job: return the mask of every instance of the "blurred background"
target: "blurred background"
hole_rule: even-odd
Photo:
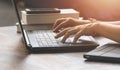
[[[49,7],[58,8],[73,8],[80,12],[80,16],[84,17],[86,19],[90,18],[92,18],[90,17],[95,18],[99,20],[112,21],[116,20],[120,20],[120,12],[119,14],[120,10],[120,0],[16,0],[18,5],[19,5],[20,8],[31,7],[46,8],[51,8]],[[0,0],[0,26],[8,26],[15,25],[15,24],[17,21],[16,16],[14,10],[12,6],[11,0]]]
[[[0,26],[4,26],[15,25],[16,19],[16,15],[15,17],[14,13],[11,2],[10,0],[0,0]]]

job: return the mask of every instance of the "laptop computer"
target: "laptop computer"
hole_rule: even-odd
[[[14,4],[15,11],[17,15],[18,21],[20,26],[24,41],[26,46],[25,46],[28,50],[30,53],[49,53],[53,52],[51,53],[56,52],[54,53],[61,52],[72,52],[85,51],[89,51],[97,47],[98,45],[98,44],[95,40],[95,39],[90,36],[84,36],[80,38],[82,39],[77,40],[80,42],[75,44],[71,43],[72,39],[72,38],[70,39],[69,37],[69,41],[65,43],[61,43],[61,40],[57,39],[54,38],[55,34],[56,33],[52,32],[53,31],[49,29],[33,30],[25,30],[22,25],[21,22],[21,21],[18,9],[16,3],[16,1],[15,0],[11,0],[13,1],[13,6]]]
[[[118,63],[119,62],[120,64],[120,44],[118,43],[108,43],[110,44],[106,44],[99,47],[85,54],[84,53],[84,58],[88,59],[86,60],[89,61],[96,61],[109,62],[117,62]]]

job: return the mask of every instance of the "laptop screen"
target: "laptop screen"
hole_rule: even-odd
[[[15,10],[18,21],[18,22],[20,26],[21,31],[25,42],[26,43],[29,41],[26,41],[25,36],[25,34],[21,21],[18,9],[16,2],[16,0],[12,0],[13,5]]]

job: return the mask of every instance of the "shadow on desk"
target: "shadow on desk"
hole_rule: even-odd
[[[8,70],[8,69],[5,69],[9,67],[11,68],[10,70],[13,70],[14,67],[15,69],[16,67],[17,66],[27,58],[28,54],[26,50],[25,49],[24,45],[21,41],[21,35],[17,34],[15,29],[11,27],[12,28],[6,27],[1,27],[0,30],[0,66],[1,70]]]

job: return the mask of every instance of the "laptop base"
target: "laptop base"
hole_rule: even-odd
[[[30,48],[31,53],[57,53],[72,52],[84,52],[89,51],[94,49],[99,45],[95,40],[93,37],[89,36],[82,36],[78,41],[78,43],[74,44],[72,42],[74,37],[72,37],[68,38],[66,42],[64,43],[61,42],[61,39],[63,38],[57,39],[54,38],[54,37],[56,34],[51,31],[53,30],[34,30],[32,31],[27,31],[26,35],[27,35],[29,43],[27,46],[29,48]]]
[[[100,46],[100,47],[93,50],[85,54],[84,53],[84,58],[86,58],[86,61],[95,61],[106,62],[119,63],[120,63],[120,54],[119,56],[120,50],[120,44],[106,44],[102,46]]]
[[[87,52],[94,49],[95,48],[97,47],[95,46],[90,46],[88,47],[80,46],[78,47],[51,47],[47,48],[49,47],[45,48],[47,47],[41,48],[33,48],[29,49],[29,53],[63,53],[76,52]],[[92,48],[89,48],[90,47]]]

